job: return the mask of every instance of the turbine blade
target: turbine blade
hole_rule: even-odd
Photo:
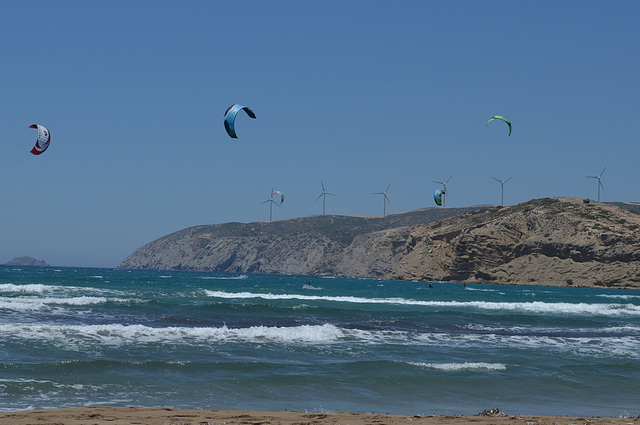
[[[512,176],[510,177],[504,181],[505,183],[511,179],[512,178],[514,177]]]
[[[606,166],[605,166],[602,171],[598,177],[601,177],[604,172],[606,168]]]
[[[497,181],[502,183],[500,180],[492,176],[491,176],[493,179]]]
[[[316,201],[320,199],[324,194],[324,193],[320,194],[316,199]]]

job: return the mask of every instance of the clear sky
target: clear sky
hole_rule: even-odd
[[[532,2],[328,0],[318,1],[0,1],[0,264],[18,256],[31,256],[59,266],[115,267],[136,248],[169,233],[197,225],[269,220],[269,204],[261,204],[273,189],[285,193],[285,202],[272,210],[274,220],[322,214],[321,181],[334,196],[327,197],[326,214],[383,215],[382,192],[390,182],[388,214],[435,206],[432,192],[441,186],[432,182],[449,179],[446,206],[500,205],[500,184],[491,178],[512,179],[504,185],[504,205],[555,196],[597,197],[597,180],[585,178],[603,170],[601,201],[640,201],[640,1],[540,1]],[[223,125],[223,113],[234,102],[250,106],[258,117],[254,121],[241,112],[235,124],[239,139],[228,138]],[[40,157],[29,154],[38,133],[29,124],[47,125],[53,137],[49,149]],[[485,123],[493,115],[504,115],[514,123],[511,137],[504,122]]]

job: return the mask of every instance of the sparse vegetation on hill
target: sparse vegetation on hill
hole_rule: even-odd
[[[135,251],[121,264],[119,268],[189,270],[241,273],[271,273],[379,277],[408,280],[481,282],[489,283],[619,287],[640,288],[640,207],[635,204],[609,204],[590,202],[577,198],[545,198],[507,207],[431,208],[383,217],[316,216],[272,222],[236,223],[192,227],[161,238]]]

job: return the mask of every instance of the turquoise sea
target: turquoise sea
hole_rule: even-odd
[[[494,407],[511,414],[552,414],[578,416],[640,416],[640,291],[441,283],[406,282],[369,279],[197,273],[68,268],[28,268],[0,266],[0,411],[95,405],[127,405],[183,408],[369,412],[407,414],[475,414]]]

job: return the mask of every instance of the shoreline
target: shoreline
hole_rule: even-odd
[[[0,412],[0,425],[64,424],[69,425],[91,424],[96,425],[121,425],[130,424],[161,425],[229,425],[252,424],[271,425],[318,424],[349,424],[353,425],[380,424],[390,425],[409,424],[439,425],[443,424],[462,425],[472,422],[476,425],[588,425],[604,424],[611,425],[640,425],[640,417],[574,417],[562,416],[510,415],[495,409],[488,410],[472,416],[454,415],[398,415],[339,412],[324,413],[320,412],[225,410],[205,410],[162,408],[99,406],[29,410],[10,412]]]

